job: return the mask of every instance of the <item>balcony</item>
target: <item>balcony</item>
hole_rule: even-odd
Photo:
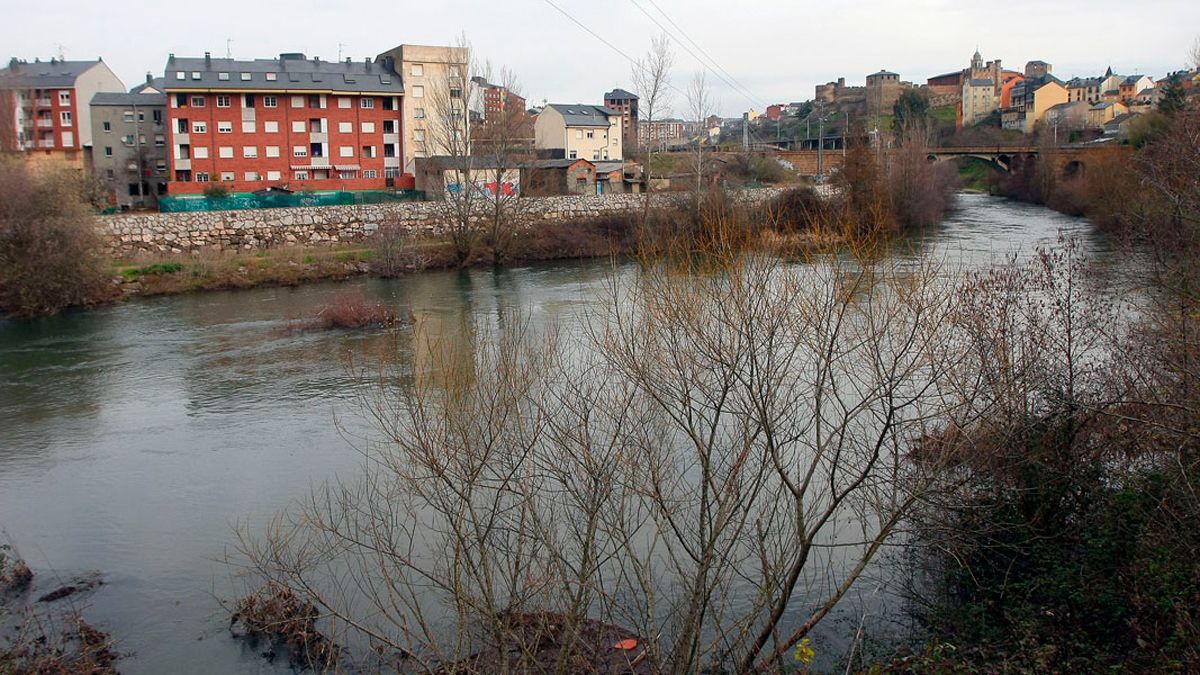
[[[53,128],[54,124],[52,119],[38,119],[36,122],[36,126],[40,128]]]
[[[382,137],[382,142],[386,144],[398,144],[400,141],[399,134],[395,133],[384,133]]]
[[[41,140],[37,141],[37,147],[45,149],[51,149],[55,147],[55,142],[51,138],[46,140]]]
[[[321,132],[314,132],[310,134],[309,143],[328,143],[328,134]]]
[[[191,170],[191,159],[174,159],[174,168],[176,171],[187,170]]]
[[[52,102],[50,98],[39,98],[34,101],[35,107],[43,107],[47,108],[52,107]]]
[[[176,133],[173,137],[173,143],[180,145],[190,145],[190,134],[186,133]]]
[[[399,157],[384,157],[383,164],[385,168],[397,168],[401,166]]]

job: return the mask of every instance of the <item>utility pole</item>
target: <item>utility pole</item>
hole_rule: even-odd
[[[749,152],[749,113],[743,113],[743,152]]]
[[[844,111],[845,120],[845,124],[842,137],[842,155],[844,159],[846,157],[846,153],[848,138],[849,128],[848,111]]]
[[[818,118],[819,128],[819,137],[817,161],[818,169],[818,175],[819,177],[824,175],[823,155],[824,145],[824,130],[823,125],[824,119],[820,117]]]

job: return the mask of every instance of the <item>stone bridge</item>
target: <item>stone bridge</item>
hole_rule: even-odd
[[[1043,154],[1051,153],[1059,170],[1066,177],[1083,175],[1086,170],[1089,158],[1094,158],[1098,152],[1133,152],[1131,147],[1113,145],[1097,146],[1070,145],[1046,148],[1035,145],[1016,145],[998,146],[970,146],[929,148],[927,157],[931,163],[968,157],[982,160],[1005,172],[1011,171],[1015,163],[1036,158]]]

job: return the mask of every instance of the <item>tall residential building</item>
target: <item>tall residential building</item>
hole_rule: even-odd
[[[634,147],[639,136],[638,127],[639,122],[638,103],[638,96],[621,88],[617,88],[604,94],[604,107],[618,111],[621,115],[621,134],[623,144],[627,147]]]
[[[587,104],[552,104],[545,106],[535,122],[535,147],[544,158],[555,159],[619,160],[623,158],[622,145],[621,112],[605,107]]]
[[[439,140],[445,134],[437,125],[444,125],[449,115],[458,114],[466,115],[469,105],[466,97],[469,57],[469,50],[462,47],[411,45],[402,44],[377,56],[376,61],[395,68],[404,82],[405,92],[402,103],[404,138],[403,165],[407,174],[415,171],[415,158],[452,154]],[[449,108],[440,113],[438,108]]]
[[[90,101],[93,146],[92,167],[98,179],[109,188],[113,205],[122,210],[155,206],[159,194],[165,194],[169,177],[169,150],[167,145],[166,94],[154,91],[148,84],[134,89],[141,93],[97,93]]]
[[[247,60],[212,58],[207,52],[203,58],[169,56],[163,86],[166,94],[171,171],[170,194],[200,193],[215,183],[231,192],[253,191],[275,185],[291,190],[364,190],[412,186],[412,176],[402,171],[402,102],[404,90],[397,72],[368,58],[365,62],[329,62],[296,53],[281,54],[279,58]]]
[[[484,77],[476,76],[471,78],[471,82],[475,85],[475,93],[474,100],[470,101],[472,110],[479,118],[486,122],[496,121],[505,112],[526,112],[526,100],[504,86],[491,83]]]
[[[981,121],[998,108],[999,98],[995,82],[989,78],[982,79],[971,79],[964,82],[962,90],[962,126],[968,126],[973,125]]]
[[[31,161],[61,162],[73,168],[82,170],[86,165],[85,149],[92,146],[92,127],[88,103],[97,92],[125,92],[124,85],[102,60],[84,61],[36,60],[31,63],[13,58],[0,73],[0,148],[21,153]]]

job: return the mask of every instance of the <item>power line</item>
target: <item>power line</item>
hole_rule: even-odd
[[[713,66],[728,78],[727,82],[731,81],[734,89],[739,91],[749,99],[751,103],[757,102],[765,106],[764,99],[755,95],[744,86],[731,74],[725,69],[699,44],[662,9],[655,0],[647,0],[679,33],[689,43],[704,55]]]

